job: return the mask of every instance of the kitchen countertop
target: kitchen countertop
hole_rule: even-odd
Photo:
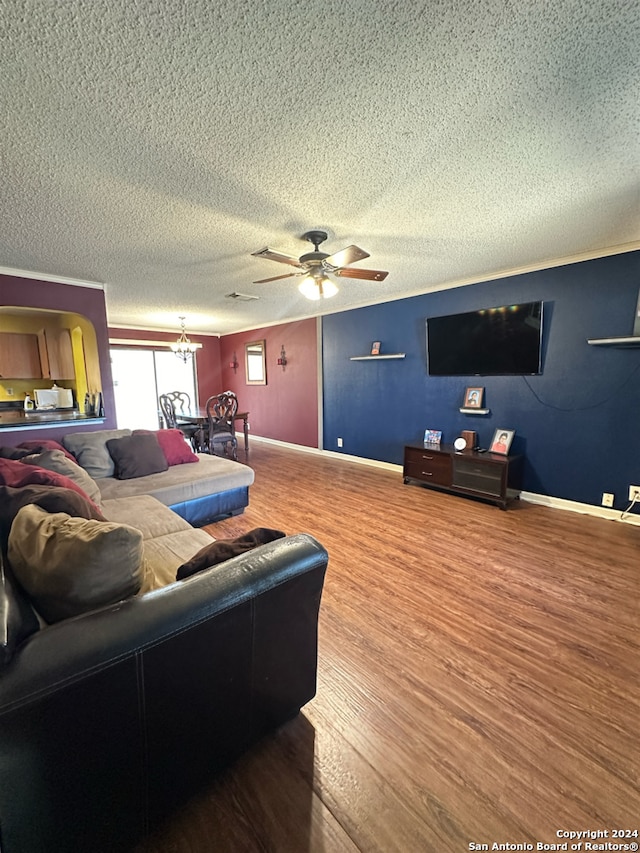
[[[106,418],[81,413],[77,410],[42,410],[26,411],[19,409],[0,409],[0,430],[7,429],[39,429],[45,426],[56,426],[71,423],[102,424]]]

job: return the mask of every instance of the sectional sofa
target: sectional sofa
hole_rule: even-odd
[[[247,551],[230,541],[222,543],[186,521],[195,500],[200,514],[209,464],[237,462],[204,458],[138,477],[118,477],[142,460],[135,448],[155,446],[153,440],[123,442],[134,454],[114,454],[110,476],[93,478],[89,472],[111,442],[126,436],[106,436],[92,463],[77,439],[60,448],[44,447],[19,459],[0,460],[0,801],[0,848],[4,853],[128,850],[194,794],[201,793],[216,773],[262,735],[292,717],[316,692],[318,613],[328,557],[323,547],[308,534],[271,531],[273,540]],[[236,472],[225,463],[226,492],[249,487],[233,479]],[[186,566],[196,572],[182,581],[175,578]],[[233,556],[208,568],[216,553]]]

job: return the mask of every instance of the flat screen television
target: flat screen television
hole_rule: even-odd
[[[446,376],[534,375],[541,373],[541,354],[543,302],[536,301],[526,303],[501,306],[463,313],[427,318],[427,366],[429,375]]]

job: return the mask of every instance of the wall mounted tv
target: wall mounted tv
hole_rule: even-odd
[[[446,376],[532,375],[541,373],[541,355],[543,302],[535,302],[507,305],[463,313],[427,318],[427,364],[429,376]]]

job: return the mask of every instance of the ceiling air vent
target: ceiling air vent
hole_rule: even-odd
[[[225,298],[233,299],[240,301],[249,301],[256,300],[260,298],[259,296],[240,293],[234,291],[234,292],[227,294]]]

